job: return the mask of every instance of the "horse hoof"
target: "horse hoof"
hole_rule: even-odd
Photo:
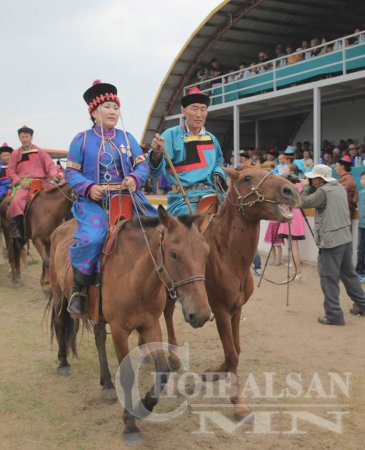
[[[253,421],[254,417],[254,413],[247,413],[249,412],[244,413],[236,412],[238,413],[234,413],[234,419],[238,422],[246,424],[251,424]]]
[[[179,359],[175,356],[169,355],[168,360],[168,364],[171,371],[176,371],[180,369],[181,367],[181,363]]]
[[[64,366],[62,367],[58,367],[57,370],[58,375],[65,377],[67,377],[71,375],[71,367],[69,366]]]
[[[103,389],[101,393],[101,399],[104,401],[110,402],[114,402],[117,400],[117,396],[115,388],[106,388],[108,389]]]
[[[202,380],[206,382],[214,382],[219,380],[223,380],[227,377],[228,373],[226,372],[220,372],[210,371],[208,370],[202,374]]]
[[[133,432],[127,433],[129,432],[124,432],[122,438],[123,442],[130,444],[140,444],[142,441],[143,440],[140,432]]]

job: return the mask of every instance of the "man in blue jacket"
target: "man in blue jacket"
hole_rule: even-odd
[[[208,114],[208,108],[210,101],[208,96],[200,92],[198,88],[193,88],[181,100],[181,109],[184,120],[182,124],[168,129],[160,135],[156,134],[151,144],[152,149],[149,154],[148,160],[151,170],[151,175],[156,177],[162,173],[166,174],[172,186],[172,190],[168,195],[168,211],[171,215],[188,214],[189,210],[175,179],[162,153],[162,145],[165,147],[180,179],[181,183],[195,212],[200,198],[208,194],[215,193],[215,181],[225,181],[225,174],[222,168],[224,162],[221,148],[216,137],[205,129],[205,124]]]

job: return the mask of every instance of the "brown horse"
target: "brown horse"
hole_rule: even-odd
[[[224,351],[224,362],[213,368],[207,369],[203,376],[206,381],[213,380],[233,373],[231,399],[234,409],[234,415],[238,420],[248,416],[249,411],[240,394],[240,385],[237,376],[237,368],[239,360],[240,348],[239,326],[242,306],[248,301],[253,291],[253,280],[250,269],[258,244],[260,219],[271,219],[284,222],[289,220],[293,217],[289,207],[296,207],[299,203],[298,192],[292,183],[281,177],[269,174],[263,170],[245,167],[239,170],[225,169],[230,181],[226,199],[220,207],[217,214],[205,230],[204,235],[210,247],[210,252],[207,263],[206,278],[206,286],[210,306],[214,315],[218,331]],[[173,316],[174,306],[173,302],[168,302],[164,311],[168,334],[169,344],[177,345],[173,324]]]
[[[107,256],[102,264],[102,277],[101,290],[103,319],[109,323],[115,348],[120,363],[129,353],[128,339],[133,330],[138,330],[143,343],[162,342],[159,320],[165,306],[165,292],[167,287],[171,293],[176,292],[181,303],[185,320],[195,327],[201,327],[209,318],[211,313],[205,289],[204,276],[209,247],[195,222],[198,216],[183,216],[173,219],[160,205],[158,218],[142,218],[144,233],[136,219],[126,223],[118,236],[113,252]],[[51,242],[50,269],[50,277],[53,302],[52,327],[57,337],[59,348],[58,356],[59,362],[58,372],[67,375],[69,367],[67,356],[68,350],[76,351],[76,335],[77,331],[67,311],[67,302],[70,295],[70,284],[66,282],[66,271],[69,251],[76,225],[75,221],[71,220],[58,227],[53,234]],[[169,366],[162,350],[153,353],[156,371],[163,374],[162,381],[158,387],[154,386],[135,409],[145,415],[151,412],[158,400],[158,396],[168,379]],[[95,333],[95,337],[101,368],[101,383],[104,389],[109,390],[114,389],[107,363],[105,348],[105,323],[101,321]],[[125,425],[124,436],[129,439],[139,437],[139,430],[136,425],[134,413],[125,407],[123,417]],[[131,404],[131,391],[135,375],[121,376],[121,382],[127,405]]]
[[[40,282],[45,292],[49,292],[49,280],[48,269],[49,263],[50,241],[51,235],[57,226],[70,216],[72,204],[74,199],[71,187],[67,184],[63,184],[44,191],[38,192],[26,208],[25,215],[25,236],[26,240],[32,240],[33,244],[42,258],[42,270]],[[16,283],[20,278],[20,263],[22,251],[24,246],[16,239],[12,239],[10,231],[10,224],[7,215],[7,209],[11,201],[11,197],[6,197],[2,203],[0,209],[2,227],[4,232],[6,243],[8,249],[9,261],[11,267],[12,281]]]

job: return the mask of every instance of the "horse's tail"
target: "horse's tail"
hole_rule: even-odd
[[[63,342],[65,346],[67,354],[71,351],[73,356],[77,357],[77,335],[79,328],[79,319],[73,319],[67,311],[67,300],[63,293],[59,301],[60,305],[60,310],[58,313],[51,303],[53,302],[52,293],[50,293],[48,301],[46,306],[45,313],[51,309],[52,313],[51,318],[51,344],[53,341],[55,333],[57,336],[57,329],[61,328],[59,331],[62,336]],[[61,316],[63,319],[58,320]]]

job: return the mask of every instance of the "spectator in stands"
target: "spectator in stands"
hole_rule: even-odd
[[[320,48],[319,55],[323,55],[328,53],[332,51],[331,47],[327,45],[325,45],[327,42],[326,38],[322,38],[321,42],[322,46],[323,44],[324,46]]]
[[[212,58],[209,65],[208,72],[208,78],[213,78],[218,77],[224,74],[224,70],[217,58]]]
[[[325,149],[323,153],[323,157],[321,159],[321,163],[328,166],[331,166],[331,161],[333,157],[332,150],[328,149]]]
[[[238,80],[244,79],[250,76],[251,74],[250,69],[249,69],[246,61],[241,61],[240,65],[239,63],[239,68],[240,72],[236,75],[235,79]]]
[[[309,48],[309,44],[307,40],[303,40],[301,44],[301,48],[305,51],[304,55],[304,59],[306,60],[311,58],[312,56],[312,54],[310,50],[308,50]],[[306,51],[307,50],[309,51]]]
[[[355,164],[355,158],[360,155],[358,155],[358,149],[356,145],[352,143],[352,144],[349,145],[348,149],[348,153],[350,157],[352,162],[352,166],[356,165]]]
[[[364,161],[365,157],[365,143],[360,143],[358,147],[358,153],[362,158]]]
[[[286,59],[285,57],[284,59],[285,54],[283,48],[284,47],[280,44],[277,44],[275,48],[275,58],[280,58],[280,60],[276,62],[276,68],[284,67],[287,64]]]
[[[266,156],[265,159],[261,164],[261,168],[266,169],[274,170],[275,165],[276,167],[277,161],[277,154],[276,150],[272,149],[270,149],[266,152]]]
[[[296,53],[294,53],[294,45],[290,43],[288,43],[286,47],[286,54],[288,55],[286,59],[287,60],[287,64],[293,64],[299,61],[301,55]]]
[[[352,163],[351,159],[349,155],[345,155],[340,159],[336,165],[336,172],[339,176],[339,182],[345,189],[347,193],[348,201],[348,205],[351,219],[353,218],[354,212],[357,206],[357,193],[355,181],[351,173],[351,167]]]
[[[209,72],[207,68],[204,65],[200,64],[197,67],[197,71],[195,77],[196,78],[192,81],[195,83],[202,83],[202,84],[199,85],[199,89],[202,90],[206,89],[209,87],[209,83],[203,83],[204,81],[208,80],[209,76]]]
[[[308,141],[304,141],[303,144],[303,151],[306,150],[310,150],[310,142]]]
[[[303,147],[302,142],[297,141],[299,142],[296,143],[295,152],[295,158],[298,159],[302,158],[303,152]]]
[[[250,155],[248,151],[243,150],[239,152],[240,158],[240,164],[241,166],[245,166],[250,165]]]
[[[280,152],[278,156],[278,164],[276,167],[276,172],[277,174],[283,176],[286,171],[287,165],[286,160],[287,162],[286,154],[285,156],[284,152]]]
[[[341,156],[341,152],[339,148],[337,147],[336,147],[332,150],[332,154],[333,156],[330,162],[330,166],[333,167],[336,165],[339,160]]]
[[[302,159],[304,164],[303,169],[303,173],[305,173],[312,170],[313,164],[312,154],[310,150],[309,149],[305,149],[304,151],[303,149],[303,157]]]
[[[260,51],[258,57],[258,63],[261,64],[269,61],[269,58],[266,52]],[[258,73],[262,73],[265,72],[270,69],[270,64],[263,64],[258,67]]]
[[[316,38],[312,38],[310,42],[311,52],[311,56],[314,57],[319,55],[320,51],[320,49],[316,48],[312,48],[320,45],[320,41],[319,39],[315,37]]]

